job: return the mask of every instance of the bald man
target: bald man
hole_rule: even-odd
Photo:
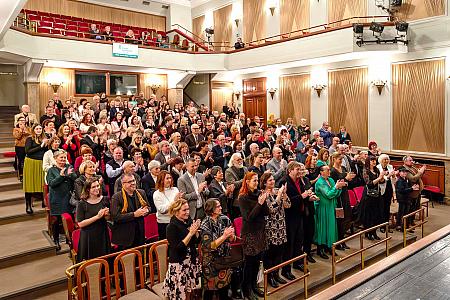
[[[141,188],[141,184],[140,183],[141,179],[139,175],[135,173],[135,166],[134,162],[130,161],[125,161],[122,166],[123,170],[123,174],[115,181],[114,189],[114,193],[116,193],[122,190],[122,178],[127,175],[132,175],[135,179],[137,188]]]

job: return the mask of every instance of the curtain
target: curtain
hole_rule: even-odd
[[[214,49],[220,51],[223,50],[230,50],[226,46],[233,44],[231,40],[232,36],[232,22],[231,17],[232,9],[232,5],[227,6],[222,8],[214,11],[213,15],[214,21],[214,28],[215,32],[214,37],[214,42],[216,42],[213,46],[218,47]]]
[[[433,60],[392,65],[393,97],[393,141],[394,149],[399,150],[439,153],[444,153],[445,149],[445,68],[445,59]]]
[[[266,37],[265,12],[265,6],[266,0],[244,0],[243,5],[243,30],[244,28],[243,39],[244,43],[249,43],[253,41],[262,39]]]
[[[396,13],[396,17],[402,20],[414,20],[432,17],[437,16],[445,15],[446,11],[445,10],[445,0],[404,0],[400,10]]]
[[[48,102],[53,96],[53,91],[52,87],[48,85],[49,81],[55,80],[63,82],[63,84],[58,90],[58,94],[63,102],[71,96],[75,95],[75,70],[71,69],[51,68],[45,67],[41,70],[39,81],[40,81],[39,88],[39,100],[40,104],[39,106],[41,109],[40,114],[45,113],[45,108]]]
[[[329,121],[330,125],[334,131],[338,131],[340,126],[346,126],[346,127],[352,138],[353,145],[360,146],[366,146],[368,143],[368,68],[357,68],[355,69],[348,69],[332,71],[329,72],[329,92],[328,101]]]
[[[310,74],[301,74],[303,75],[285,76],[280,77],[279,83],[280,93],[279,95],[280,99],[280,116],[284,122],[291,116],[294,120],[294,124],[300,124],[301,118],[306,118],[310,123],[311,99],[311,93]]]
[[[287,33],[301,29],[308,28],[310,24],[310,6],[308,0],[280,0],[280,23],[281,33]]]
[[[328,22],[330,23],[353,17],[363,17],[368,15],[367,0],[328,0]],[[341,26],[347,24],[349,22],[338,22],[330,26]],[[359,22],[363,22],[360,19]]]
[[[205,27],[205,16],[203,15],[192,20],[192,23],[193,33],[197,36],[205,40],[205,31],[204,33]],[[198,38],[194,38],[197,40],[198,40]]]
[[[101,21],[133,26],[137,26],[159,30],[166,31],[166,17],[120,9],[98,5],[70,0],[29,0],[24,7],[25,9],[43,11],[58,14],[66,15]]]

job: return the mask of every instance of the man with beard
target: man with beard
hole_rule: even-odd
[[[242,157],[240,153],[235,153],[231,156],[228,169],[225,172],[225,180],[228,185],[234,184],[235,188],[233,194],[233,201],[231,209],[231,219],[234,219],[240,216],[240,210],[238,200],[237,202],[239,192],[241,188],[244,177],[248,169],[244,166]]]

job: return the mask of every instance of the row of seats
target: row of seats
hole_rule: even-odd
[[[165,37],[167,32],[149,28],[145,28],[111,23],[95,20],[86,19],[75,17],[44,12],[27,10],[21,10],[26,19],[37,24],[37,32],[41,33],[56,34],[86,38],[89,38],[90,24],[96,24],[101,33],[107,25],[111,27],[111,31],[115,37],[124,37],[129,29],[133,30],[136,37],[140,36],[141,32],[149,32],[153,38],[160,34]]]

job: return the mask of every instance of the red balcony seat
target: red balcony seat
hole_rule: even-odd
[[[54,21],[55,24],[64,24],[65,25],[66,24],[66,20],[64,19],[59,19],[55,18]]]
[[[51,34],[52,33],[52,29],[51,28],[39,27],[37,29],[38,34],[39,33]]]
[[[78,17],[72,17],[72,20],[75,21],[82,21],[82,18]]]
[[[161,34],[164,38],[166,36],[166,32],[164,31],[157,31],[157,34]]]
[[[52,28],[53,28],[53,24],[52,22],[44,21],[43,20],[39,22],[39,27]]]
[[[61,23],[55,23],[54,26],[54,28],[58,29],[62,29],[64,30],[66,29],[66,25]]]
[[[41,17],[42,21],[51,22],[53,23],[54,22],[54,18],[53,17],[43,16]]]
[[[66,31],[66,36],[77,37],[79,37],[77,32],[75,31]]]
[[[79,27],[89,27],[90,26],[87,22],[81,21],[79,21],[78,24]]]
[[[48,17],[51,15],[47,12],[43,12],[39,11],[37,13],[42,16],[46,16]]]
[[[83,32],[89,32],[89,27],[78,27],[78,31]]]
[[[60,18],[62,16],[59,14],[49,13],[49,16],[52,17],[56,18]]]
[[[35,15],[28,15],[27,17],[29,21],[36,22],[42,21],[41,20],[41,16]]]
[[[65,30],[63,29],[53,29],[52,32],[54,34],[61,35],[65,35]]]
[[[110,28],[111,26],[111,31],[116,32],[120,32],[122,31],[121,26],[113,25],[115,26],[111,25]]]
[[[78,26],[76,25],[67,25],[66,29],[70,31],[78,31]]]

